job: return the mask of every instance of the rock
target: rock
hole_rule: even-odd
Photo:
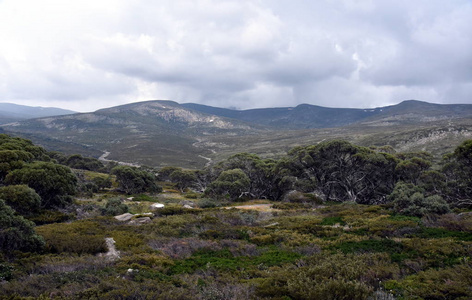
[[[164,206],[164,204],[159,203],[155,203],[150,206],[152,209],[156,209],[163,208]]]
[[[127,213],[113,217],[116,219],[120,221],[128,221],[132,218],[133,218],[134,215],[130,213]]]
[[[105,238],[106,246],[107,244],[108,252],[106,253],[102,253],[98,255],[100,256],[104,256],[109,260],[113,261],[119,258],[120,258],[120,252],[116,250],[114,238]]]
[[[182,200],[180,203],[180,205],[184,206],[182,207],[190,206],[190,208],[193,208],[197,205],[192,201],[186,200]]]
[[[134,219],[127,223],[130,225],[141,225],[146,224],[151,222],[151,218],[149,217],[142,217]]]

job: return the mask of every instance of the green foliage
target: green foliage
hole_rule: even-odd
[[[134,167],[124,166],[118,166],[112,169],[111,173],[116,176],[116,180],[119,184],[120,188],[127,194],[136,194],[144,192],[161,192],[162,188],[157,185],[155,176],[147,171],[144,171]]]
[[[412,157],[411,159],[403,160],[396,166],[395,171],[399,179],[403,181],[408,183],[417,184],[421,174],[426,171],[431,167],[432,163],[428,160],[418,157]]]
[[[0,199],[2,199],[17,212],[22,215],[30,215],[38,211],[41,203],[41,199],[39,195],[32,189],[25,185],[12,185],[8,186],[0,187]]]
[[[334,225],[338,224],[340,225],[344,225],[346,224],[342,217],[337,216],[335,217],[327,217],[325,218],[321,221],[320,225]]]
[[[77,179],[68,167],[48,162],[35,162],[25,165],[23,168],[14,170],[8,174],[4,181],[10,184],[24,184],[35,190],[40,196],[42,200],[41,206],[47,208],[59,206],[63,206],[71,202],[71,195],[75,194],[76,191]]]
[[[12,273],[13,267],[7,263],[5,262],[1,262],[0,260],[0,282],[5,281],[12,279]]]
[[[198,201],[198,206],[201,208],[214,208],[220,206],[220,205],[217,201],[207,198],[203,198]]]
[[[118,197],[109,198],[105,206],[101,211],[102,215],[106,215],[113,216],[120,215],[128,212],[129,211],[129,207],[124,203],[123,204],[123,200]]]
[[[109,233],[110,236],[115,240],[115,244],[116,248],[120,251],[125,251],[129,250],[133,248],[144,246],[144,243],[143,236],[134,232],[121,230],[117,230]]]
[[[34,223],[25,219],[21,216],[15,215],[15,211],[10,207],[6,205],[4,201],[0,199],[0,250],[5,254],[11,254],[12,251],[17,250],[28,252],[40,251],[44,245],[43,239],[35,233],[34,227]]]
[[[218,176],[217,180],[211,183],[206,192],[211,195],[218,197],[226,197],[231,200],[235,200],[243,196],[244,194],[249,192],[249,188],[250,182],[249,177],[240,169],[234,169],[230,170],[224,171]]]
[[[227,249],[220,250],[202,249],[193,254],[192,256],[184,260],[176,261],[174,266],[171,267],[170,272],[174,274],[179,273],[187,273],[192,272],[198,269],[207,268],[213,268],[223,270],[235,271],[239,269],[257,266],[260,268],[264,268],[281,265],[287,263],[292,263],[299,259],[300,255],[296,253],[279,250],[270,250],[263,253],[259,256],[250,257],[242,256],[236,257]]]
[[[314,146],[296,148],[289,152],[289,157],[292,165],[288,164],[290,171],[294,176],[308,180],[314,178],[317,184],[317,190],[319,194],[324,196],[325,200],[344,201],[349,201],[361,203],[370,203],[381,202],[385,196],[390,193],[393,188],[395,181],[395,177],[394,170],[398,161],[392,156],[385,153],[379,153],[364,147],[356,146],[344,141],[336,140],[334,141],[324,142]]]
[[[158,180],[161,181],[169,181],[171,180],[170,176],[173,172],[178,171],[182,171],[182,169],[178,167],[171,166],[168,166],[161,168],[158,173]]]
[[[458,231],[453,231],[441,228],[423,228],[417,235],[423,238],[455,238],[459,240],[466,241],[472,241],[472,233],[468,232]]]
[[[71,168],[78,169],[88,170],[93,171],[104,171],[105,167],[102,162],[97,159],[88,157],[82,157],[84,156],[78,154],[74,154],[74,155],[69,156],[63,163]]]
[[[453,153],[445,157],[442,171],[446,176],[448,180],[446,190],[446,192],[449,202],[459,207],[472,207],[472,140],[465,141],[455,149]]]
[[[441,196],[436,195],[425,197],[421,188],[412,184],[400,182],[396,185],[394,190],[388,197],[389,201],[392,201],[394,206],[394,210],[398,213],[406,215],[420,217],[424,215],[432,213],[437,214],[444,214],[450,211],[448,204],[443,200]]]
[[[344,255],[339,253],[328,256],[324,253],[321,253],[304,260],[301,267],[273,272],[265,279],[261,282],[257,288],[257,295],[264,297],[280,297],[284,296],[295,299],[365,299],[373,292],[372,283],[376,283],[380,280],[395,278],[399,272],[398,268],[391,264],[387,256],[380,254],[376,254]]]
[[[195,173],[196,172],[191,171],[175,170],[169,176],[171,181],[176,184],[177,188],[182,192],[187,188],[193,185],[197,179]]]
[[[333,247],[333,249],[338,249],[345,253],[353,253],[376,252],[386,252],[392,254],[401,253],[403,249],[403,245],[402,244],[389,239],[381,239],[377,240],[365,240],[358,242],[345,242],[340,244]]]
[[[406,299],[472,299],[472,291],[470,288],[472,285],[472,264],[468,262],[451,267],[442,269],[431,269],[422,271],[417,274],[409,276],[401,280],[391,280],[385,283],[385,288],[392,291]]]
[[[95,254],[107,251],[105,240],[104,228],[99,223],[90,221],[79,221],[67,224],[63,223],[58,223],[40,226],[37,227],[37,233],[43,236],[46,243],[46,249],[52,253],[61,253],[66,252],[80,254]]]
[[[65,222],[71,220],[74,216],[66,213],[55,210],[50,210],[42,209],[44,210],[40,210],[37,214],[27,218],[32,221],[37,225],[40,225]]]

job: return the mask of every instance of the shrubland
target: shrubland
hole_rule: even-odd
[[[170,166],[159,170],[102,164],[94,159],[50,153],[26,140],[0,135],[1,184],[0,193],[0,298],[17,299],[299,299],[472,299],[472,214],[471,210],[472,143],[467,140],[441,161],[427,153],[396,153],[388,147],[367,148],[336,140],[294,149],[278,160],[261,158],[252,154],[242,153],[202,170],[193,171]],[[133,214],[130,221],[120,221],[113,217],[126,212]],[[109,255],[111,237],[118,253]],[[150,208],[157,202],[165,205],[160,208]]]

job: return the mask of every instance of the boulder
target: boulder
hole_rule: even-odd
[[[190,208],[193,208],[197,205],[192,201],[186,200],[182,200],[180,203],[180,205],[184,206],[182,207],[190,206]]]
[[[114,218],[120,221],[128,221],[132,218],[133,218],[134,215],[130,213],[126,213],[124,214],[115,216]]]
[[[155,203],[150,206],[152,209],[159,209],[164,207],[164,204],[159,203]]]

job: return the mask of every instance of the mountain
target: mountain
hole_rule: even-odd
[[[241,121],[203,113],[186,108],[173,101],[147,101],[103,109],[90,113],[85,113],[61,116],[31,119],[2,126],[5,131],[27,137],[51,150],[57,150],[69,153],[84,153],[98,157],[104,153],[109,152],[107,159],[150,165],[180,165],[190,168],[203,165],[208,162],[207,155],[213,154],[210,150],[200,144],[205,136],[224,135],[228,136],[253,134],[264,130],[261,126],[247,124]]]
[[[472,105],[466,104],[457,104],[447,105],[435,104],[414,100],[408,100],[396,105],[369,109],[331,108],[306,104],[302,104],[295,107],[255,109],[245,110],[235,110],[219,108],[191,103],[182,104],[182,106],[198,111],[225,117],[232,118],[247,122],[273,127],[280,129],[296,129],[329,128],[340,127],[357,123],[362,122],[366,125],[389,125],[411,123],[415,124],[442,120],[472,117]]]
[[[366,146],[390,145],[399,151],[429,151],[439,155],[450,151],[463,140],[472,138],[472,105],[443,105],[411,100],[395,105],[371,109],[328,108],[305,104],[296,107],[243,110],[234,110],[189,103],[181,104],[171,101],[160,101],[156,100],[129,104],[105,109],[90,113],[32,119],[1,126],[4,132],[28,138],[48,149],[72,153],[79,153],[98,157],[108,152],[107,159],[143,165],[156,166],[174,165],[189,168],[200,168],[212,161],[218,161],[236,153],[245,152],[255,153],[265,157],[279,157],[295,146],[313,144],[324,140],[342,139]]]
[[[216,108],[199,104],[187,103],[181,105],[198,111],[236,119],[243,121],[277,128],[292,129],[327,128],[338,127],[351,124],[372,116],[378,113],[378,109],[370,109],[369,110],[361,109],[330,108],[306,104],[302,104],[295,107],[277,108],[268,108],[244,110],[236,110]]]
[[[0,124],[4,124],[19,121],[28,119],[45,117],[71,114],[75,113],[74,111],[51,107],[35,107],[20,105],[9,103],[0,103]]]

